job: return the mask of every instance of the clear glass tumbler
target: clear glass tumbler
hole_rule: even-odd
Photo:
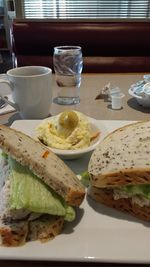
[[[54,100],[55,103],[63,105],[69,105],[78,104],[80,101],[80,94],[81,76],[83,66],[82,49],[80,46],[59,46],[54,48],[53,60],[55,75],[55,77],[58,88],[58,94],[56,98]]]

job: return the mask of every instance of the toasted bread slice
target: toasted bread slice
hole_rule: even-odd
[[[146,206],[140,206],[136,203],[133,203],[131,198],[122,198],[115,200],[113,196],[113,189],[107,188],[98,188],[91,186],[88,190],[88,194],[91,198],[97,202],[105,205],[109,207],[114,208],[121,211],[128,213],[141,220],[150,222],[150,207]]]
[[[13,221],[9,222],[3,221],[0,222],[0,245],[5,246],[9,246],[11,247],[24,245],[26,241],[32,241],[39,240],[42,242],[48,241],[48,240],[52,239],[62,231],[64,223],[64,218],[62,217],[48,215],[44,215],[39,218],[35,220],[31,221],[25,220],[17,221]]]
[[[23,245],[26,241],[26,240],[28,233],[28,221],[26,220],[21,220],[23,221],[11,222],[0,221],[0,245],[5,246],[19,246]]]
[[[29,169],[49,186],[65,199],[67,203],[73,206],[79,206],[84,198],[85,192],[84,186],[82,185],[77,177],[65,163],[59,158],[49,149],[47,148],[39,142],[24,134],[11,128],[7,127],[3,125],[0,125],[0,147],[13,158],[24,166],[28,166]]]
[[[88,168],[91,178],[91,184],[96,187],[101,188],[126,185],[131,184],[137,185],[138,184],[150,184],[150,121],[144,121],[131,124],[118,129],[110,134],[105,138],[101,142],[93,153],[90,160]]]
[[[33,241],[36,240],[40,240],[41,242],[45,242],[52,239],[59,234],[60,234],[63,228],[64,222],[64,218],[62,217],[56,216],[44,215],[39,218],[35,220],[29,222],[29,229],[27,237],[27,240]]]

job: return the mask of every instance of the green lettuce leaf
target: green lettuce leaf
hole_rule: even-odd
[[[127,193],[134,195],[139,195],[143,196],[148,199],[150,199],[150,185],[148,184],[146,185],[129,185],[121,187],[121,191],[122,190]]]
[[[61,197],[29,170],[30,169],[21,165],[13,159],[9,157],[9,164],[11,169],[10,182],[10,209],[21,209],[23,208],[36,213],[45,213],[53,215],[64,216],[66,221],[72,221],[75,217],[75,213],[74,209],[65,202],[62,197]]]
[[[90,176],[88,172],[89,171],[86,171],[80,174],[81,178],[81,180],[80,180],[82,184],[86,187],[88,187],[90,183]]]

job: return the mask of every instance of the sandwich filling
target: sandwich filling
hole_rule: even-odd
[[[146,184],[141,185],[128,185],[116,188],[113,191],[113,196],[115,200],[117,200],[123,198],[131,198],[132,200],[133,205],[134,203],[142,207],[145,206],[150,206],[150,185],[148,184]]]
[[[141,207],[145,206],[149,207],[150,205],[150,184],[140,184],[138,185],[129,185],[118,187],[113,188],[113,196],[114,200],[116,200],[124,198],[129,198],[131,199],[133,204],[135,203]],[[81,174],[81,180],[83,184],[87,187],[90,185],[90,176],[88,172],[86,170],[85,172]]]
[[[28,167],[23,166],[14,159],[7,155],[2,153],[1,173],[1,182],[0,186],[1,190],[0,193],[0,210],[1,218],[6,219],[21,219],[27,217],[32,220],[39,217],[43,214],[47,214],[59,216],[63,217],[67,221],[71,221],[75,219],[75,210],[65,202],[65,200],[60,196],[51,188],[44,183],[43,181],[30,171]]]

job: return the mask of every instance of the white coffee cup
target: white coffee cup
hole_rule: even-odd
[[[24,67],[20,67],[8,70],[6,74],[8,80],[0,79],[0,83],[6,83],[10,88],[12,93],[13,103],[4,98],[3,99],[12,106],[18,111],[19,111],[20,115],[23,119],[42,119],[48,117],[50,112],[50,106],[52,102],[52,69],[42,66],[26,66]]]

